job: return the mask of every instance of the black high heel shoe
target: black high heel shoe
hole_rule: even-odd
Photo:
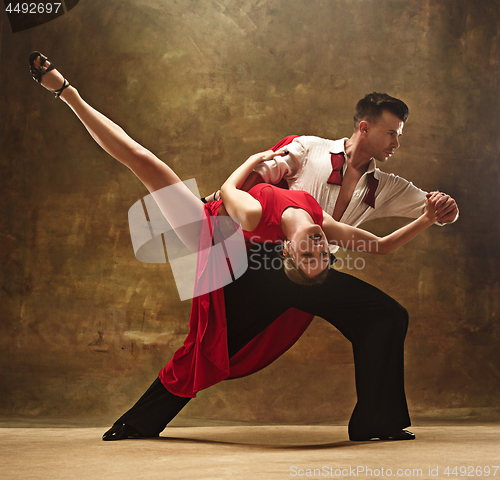
[[[31,53],[29,58],[30,72],[34,80],[41,84],[42,78],[45,74],[55,69],[54,65],[50,64],[44,71],[43,67],[48,60],[48,58],[41,53],[37,51]],[[55,98],[59,98],[62,93],[71,84],[65,79],[63,79],[63,84],[61,88],[56,90],[49,90],[55,94]],[[38,67],[33,64],[37,58],[40,58],[40,66]]]

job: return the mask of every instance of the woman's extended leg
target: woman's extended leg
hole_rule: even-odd
[[[63,90],[60,97],[74,112],[97,143],[110,155],[133,171],[154,197],[166,219],[176,231],[183,242],[194,252],[197,248],[197,235],[193,235],[193,229],[179,228],[189,223],[196,226],[203,217],[203,204],[182,182],[172,169],[148,150],[132,139],[123,129],[92,107],[82,99],[76,88],[69,86]],[[44,64],[39,55],[34,62],[34,66],[46,73],[41,78],[41,85],[50,90],[56,90],[62,86],[65,78],[55,69],[47,71],[51,64],[47,59]]]

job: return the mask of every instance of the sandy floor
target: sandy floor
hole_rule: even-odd
[[[159,439],[103,442],[100,437],[107,428],[0,428],[0,479],[65,479],[236,479],[339,478],[402,478],[447,479],[471,477],[480,478],[500,478],[500,454],[500,425],[477,426],[432,426],[411,428],[417,436],[416,441],[394,442],[371,441],[358,443],[348,441],[345,426],[250,426],[168,427]]]

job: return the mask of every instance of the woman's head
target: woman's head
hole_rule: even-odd
[[[315,224],[310,224],[298,229],[289,240],[285,240],[283,248],[284,264],[285,272],[290,279],[296,283],[310,285],[323,282],[326,277],[330,263],[328,244],[326,237],[321,227]]]

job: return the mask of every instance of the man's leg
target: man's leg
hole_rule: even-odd
[[[361,280],[333,269],[323,284],[311,286],[300,286],[290,281],[281,269],[269,268],[280,263],[272,260],[277,255],[272,251],[265,256],[255,251],[250,254],[250,268],[238,281],[225,287],[225,301],[228,318],[228,333],[230,356],[234,354],[282,313],[292,307],[323,318],[337,328],[353,345],[357,395],[358,400],[349,424],[350,439],[361,440],[376,437],[391,437],[410,425],[410,421],[404,387],[404,342],[408,326],[408,312],[399,303],[377,288]]]
[[[334,270],[330,273],[326,282],[317,288],[312,288],[310,294],[306,296],[293,295],[297,298],[295,307],[323,318],[340,330],[343,335],[351,341],[353,348],[358,401],[349,423],[349,437],[355,441],[377,437],[389,437],[409,426],[410,422],[404,388],[404,341],[408,325],[408,315],[406,309],[390,297],[378,289],[356,278]]]
[[[254,252],[251,256],[251,267],[257,265],[256,258],[262,269],[249,269],[242,278],[225,288],[225,301],[228,320],[228,341],[231,357],[282,313],[292,307],[322,317],[338,329],[351,341],[353,348],[358,401],[349,423],[349,435],[352,440],[361,440],[377,437],[391,437],[410,425],[410,421],[404,389],[404,342],[408,326],[408,312],[399,303],[377,288],[352,276],[332,270],[323,284],[304,287],[291,282],[281,270],[266,267],[274,264],[268,259],[267,263]]]

